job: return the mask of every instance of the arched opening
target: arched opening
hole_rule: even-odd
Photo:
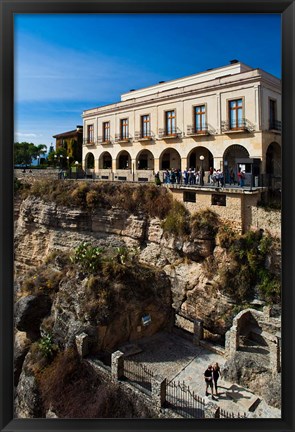
[[[94,169],[95,162],[94,155],[90,152],[86,154],[85,159],[85,169]]]
[[[236,144],[229,146],[225,151],[223,157],[223,169],[225,181],[227,183],[229,183],[229,174],[231,170],[233,170],[235,179],[237,182],[238,177],[237,175],[239,170],[238,161],[240,159],[247,159],[249,158],[249,154],[246,148],[240,145]]]
[[[169,148],[168,148],[161,154],[159,162],[160,162],[160,170],[173,169],[181,169],[181,158],[179,154],[175,149]]]
[[[102,153],[99,159],[99,168],[102,169],[111,169],[112,167],[112,157],[110,153],[109,152],[106,152]]]
[[[190,168],[198,170],[202,167],[203,167],[204,171],[209,171],[210,167],[214,168],[213,167],[213,156],[212,154],[207,148],[203,147],[199,147],[192,149],[187,158],[187,165],[188,170]],[[204,158],[202,162],[200,158],[202,155]]]
[[[130,155],[127,151],[123,150],[118,155],[116,161],[116,169],[122,170],[125,169],[131,169],[131,159]]]
[[[154,157],[152,153],[148,150],[143,150],[137,155],[136,162],[136,166],[137,170],[153,170],[154,168]]]
[[[281,176],[281,149],[278,143],[274,142],[268,146],[266,154],[266,174],[279,177]]]

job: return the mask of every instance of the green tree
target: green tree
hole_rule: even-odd
[[[32,159],[37,159],[37,156],[40,156],[46,152],[47,148],[47,146],[43,144],[36,145],[32,143],[24,142],[18,143],[20,142],[16,142],[15,144],[14,142],[14,163],[18,165],[29,165],[32,163]]]

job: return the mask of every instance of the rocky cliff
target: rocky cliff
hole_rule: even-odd
[[[38,193],[29,193],[17,199],[18,207],[15,211],[15,282],[16,306],[15,310],[16,342],[15,382],[19,380],[20,394],[27,384],[32,387],[32,401],[39,397],[33,373],[28,374],[28,367],[22,368],[23,363],[28,364],[32,354],[30,349],[43,334],[52,334],[57,345],[63,350],[72,347],[76,336],[84,333],[88,335],[90,352],[112,351],[125,343],[173,326],[176,314],[191,321],[195,319],[202,320],[208,337],[222,343],[225,334],[232,324],[232,317],[250,301],[259,305],[270,299],[276,299],[278,295],[277,277],[280,273],[280,249],[278,245],[270,247],[270,238],[258,231],[245,237],[238,236],[220,222],[209,212],[191,216],[182,208],[174,207],[168,192],[150,186],[139,188],[130,188],[119,185],[113,190],[108,184],[105,191],[81,185],[77,189],[69,183],[65,182],[66,191],[44,184]],[[34,402],[20,400],[17,406],[22,416],[36,416],[33,411]],[[99,255],[92,270],[82,265],[84,255],[89,258],[89,252]],[[83,245],[88,245],[79,259],[73,259],[74,254]],[[142,319],[145,315],[151,317],[150,325],[144,326]],[[255,274],[260,275],[259,291]]]
[[[90,212],[77,208],[73,209],[46,202],[39,198],[29,197],[21,203],[15,231],[15,263],[16,275],[19,280],[29,271],[43,264],[47,256],[54,252],[66,252],[72,251],[84,241],[100,247],[113,248],[128,247],[138,250],[138,263],[151,266],[164,272],[167,276],[167,284],[171,285],[172,299],[172,304],[175,311],[184,313],[192,319],[197,318],[201,319],[211,327],[212,316],[220,317],[214,320],[214,328],[222,334],[227,330],[221,318],[227,313],[229,306],[227,298],[221,296],[214,284],[204,273],[203,263],[204,259],[212,255],[215,247],[215,238],[201,238],[190,241],[185,241],[173,236],[164,236],[160,218],[150,218],[145,215],[132,215],[120,208],[102,209]],[[76,284],[72,286],[72,292],[76,293],[79,285],[84,281],[79,280]],[[66,284],[64,281],[61,286],[62,290],[67,290]]]

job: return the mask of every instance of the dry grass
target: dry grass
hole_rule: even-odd
[[[109,183],[91,183],[84,181],[75,182],[43,179],[34,182],[29,188],[23,192],[24,197],[31,195],[39,197],[46,201],[55,202],[59,205],[74,207],[90,210],[101,207],[110,209],[114,206],[126,211],[131,214],[136,214],[143,213],[151,217],[165,218],[172,206],[172,196],[166,188],[159,188],[154,185],[136,185]]]
[[[76,352],[72,349],[59,353],[52,363],[42,372],[38,373],[38,381],[45,412],[50,408],[61,418],[119,418],[148,417],[150,412],[142,405],[139,410],[137,402],[127,395],[116,385],[105,381],[100,377],[88,366],[80,360]]]

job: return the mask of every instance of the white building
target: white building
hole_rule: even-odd
[[[254,69],[236,60],[232,60],[229,65],[171,81],[159,83],[153,86],[122,94],[120,102],[83,111],[83,165],[86,172],[91,173],[97,178],[108,180],[134,180],[142,181],[153,180],[155,172],[161,172],[168,168],[182,169],[203,167],[206,172],[211,167],[223,170],[227,180],[229,171],[232,167],[236,174],[240,167],[246,170],[248,182],[255,177],[281,176],[281,83],[279,79],[260,69]],[[200,156],[204,156],[204,160],[200,161]]]

